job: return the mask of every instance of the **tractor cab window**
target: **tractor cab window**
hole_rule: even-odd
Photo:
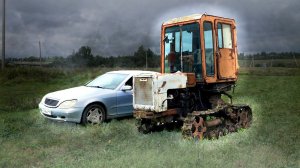
[[[180,60],[179,60],[181,44],[180,46],[180,27],[178,26],[173,26],[175,27],[170,27],[166,29],[165,37],[164,41],[165,45],[165,72],[168,73],[172,73],[178,71],[180,67]]]
[[[202,77],[201,53],[200,46],[200,31],[198,23],[191,23],[193,24],[188,24],[181,26],[175,26],[166,28],[165,33],[164,44],[165,48],[165,72],[168,73],[168,72],[173,73],[178,71],[185,72],[195,72],[197,79],[201,79]]]
[[[218,23],[217,28],[218,26],[218,46],[219,48],[223,48],[232,49],[232,41],[231,26],[228,24]]]
[[[206,71],[206,75],[209,76],[213,76],[214,74],[214,47],[213,42],[214,44],[213,37],[212,23],[210,22],[205,21],[204,24],[204,41],[205,49]]]

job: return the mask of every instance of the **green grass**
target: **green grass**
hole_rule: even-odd
[[[268,68],[257,67],[253,68],[245,67],[241,67],[239,71],[239,74],[243,75],[247,75],[264,76],[300,76],[300,68],[282,68],[278,67]]]
[[[258,60],[254,60],[254,62],[252,62],[252,59],[248,59],[250,60],[239,60],[239,65],[242,67],[251,67],[249,66],[256,67],[286,67],[295,68],[300,66],[300,59],[272,59]]]
[[[217,140],[190,141],[182,139],[180,131],[165,131],[144,135],[137,132],[135,125],[135,120],[131,118],[111,121],[98,126],[82,127],[84,126],[68,123],[59,123],[50,121],[43,118],[37,109],[27,105],[17,108],[13,108],[9,111],[0,113],[0,141],[1,145],[0,156],[0,167],[139,167],[257,167],[300,167],[300,94],[299,90],[300,82],[300,76],[292,74],[287,70],[286,74],[279,70],[282,74],[278,76],[276,70],[270,70],[267,76],[261,74],[261,69],[250,71],[244,69],[240,76],[234,95],[234,103],[250,104],[253,111],[253,124],[249,129],[241,130],[237,133],[230,134]],[[107,70],[90,70],[72,71],[45,82],[34,79],[35,83],[25,81],[18,84],[2,84],[0,93],[9,97],[13,95],[23,95],[24,99],[30,97],[40,96],[52,90],[74,86],[94,77],[98,72],[102,73]],[[17,88],[20,93],[14,93],[8,89]],[[27,89],[32,91],[22,91],[23,82]],[[1,103],[9,102],[1,96]],[[28,89],[31,83],[34,88]]]

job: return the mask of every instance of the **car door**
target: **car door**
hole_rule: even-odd
[[[118,116],[122,116],[131,115],[133,110],[133,104],[132,106],[133,98],[132,94],[133,94],[132,90],[125,90],[119,89],[121,90],[117,91],[117,112]],[[133,78],[132,77],[123,85],[128,85],[132,87],[132,82]]]

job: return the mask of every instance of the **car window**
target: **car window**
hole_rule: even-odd
[[[124,84],[132,87],[133,87],[133,77],[132,77]]]
[[[109,89],[114,89],[120,85],[126,78],[129,75],[127,74],[110,73],[106,73],[98,77],[90,82],[85,86],[90,87],[95,87]]]

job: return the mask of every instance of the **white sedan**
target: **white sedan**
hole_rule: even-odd
[[[108,72],[98,77],[86,84],[86,85],[49,93],[44,96],[39,104],[40,113],[45,117],[52,120],[73,122],[87,124],[89,123],[94,124],[98,124],[102,122],[106,119],[128,116],[132,116],[133,107],[132,102],[133,100],[132,96],[133,76],[145,73],[147,74],[156,72],[148,71],[121,70],[123,71],[116,71]]]

